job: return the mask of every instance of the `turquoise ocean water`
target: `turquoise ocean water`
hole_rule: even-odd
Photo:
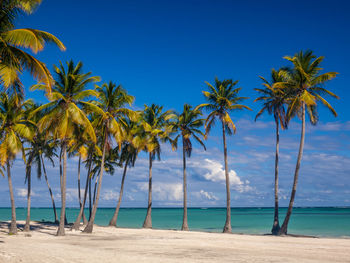
[[[346,237],[350,238],[350,208],[321,207],[323,208],[294,208],[288,233],[293,234],[310,235],[328,237]],[[232,208],[232,231],[235,233],[258,234],[263,234],[270,233],[273,216],[273,208]],[[225,221],[226,208],[189,208],[188,213],[188,220],[190,229],[196,231],[221,232]],[[153,228],[160,229],[180,229],[182,224],[182,208],[152,208],[152,214]],[[142,208],[121,208],[119,215],[118,224],[119,227],[135,228],[141,228],[146,214],[146,209]],[[39,221],[53,221],[53,213],[51,208],[32,208],[31,213],[32,220]],[[114,208],[99,208],[97,214],[95,223],[102,226],[107,225],[114,212]],[[0,208],[0,221],[10,220],[11,214],[10,208]],[[69,222],[73,222],[79,211],[77,208],[67,208],[67,218]],[[17,220],[25,220],[26,208],[17,208]],[[280,208],[280,216],[283,220],[287,208]],[[88,209],[85,214],[88,215]]]

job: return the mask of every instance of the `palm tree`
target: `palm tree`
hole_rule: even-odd
[[[149,158],[149,180],[148,203],[147,212],[145,220],[143,224],[143,228],[152,228],[152,215],[151,217],[152,209],[152,164],[156,157],[160,160],[160,154],[161,150],[160,143],[170,140],[169,136],[171,131],[169,120],[173,118],[174,114],[170,111],[162,112],[163,108],[164,107],[153,104],[150,106],[145,105],[145,108],[140,117],[140,123],[134,139],[133,138],[133,143],[137,148],[142,149],[148,152]]]
[[[12,96],[10,97],[4,92],[0,94],[0,164],[2,167],[6,166],[9,188],[11,204],[11,223],[9,231],[9,234],[17,234],[16,215],[15,204],[13,190],[11,175],[11,164],[18,152],[22,152],[23,158],[25,162],[25,158],[22,139],[31,140],[33,137],[32,129],[29,127],[34,124],[26,119],[25,107],[33,102],[29,101],[19,102],[17,96]]]
[[[312,51],[309,50],[305,52],[301,51],[292,57],[286,55],[284,58],[293,63],[293,68],[289,70],[284,70],[284,74],[288,81],[280,82],[274,86],[287,89],[289,100],[288,101],[287,120],[289,120],[296,115],[301,117],[302,125],[300,143],[293,184],[290,200],[286,216],[278,234],[283,235],[287,234],[288,225],[292,212],[296,191],[301,160],[303,152],[305,136],[305,115],[307,111],[311,124],[316,125],[318,120],[317,109],[317,102],[320,102],[330,110],[335,117],[337,114],[328,101],[323,98],[324,95],[329,95],[334,98],[338,98],[338,96],[324,88],[324,84],[328,81],[336,77],[337,72],[329,72],[321,74],[321,70],[320,65],[324,58],[323,56],[319,57],[315,56]]]
[[[42,168],[43,168],[46,181],[50,192],[51,198],[53,204],[54,216],[55,222],[58,222],[54,199],[53,196],[52,191],[48,182],[46,171],[43,158],[43,155],[51,161],[52,165],[54,165],[53,156],[56,156],[55,151],[54,144],[51,139],[46,139],[44,135],[38,131],[37,127],[33,127],[33,136],[32,140],[27,141],[28,147],[24,149],[26,154],[26,180],[28,185],[27,198],[27,216],[24,231],[30,231],[30,214],[31,192],[31,174],[32,166],[36,164],[37,170],[37,175],[38,179],[41,179],[42,173]],[[31,120],[34,124],[44,115],[42,114],[38,113],[32,116]],[[27,115],[32,111],[39,107],[39,105],[31,104],[26,111]],[[28,116],[25,117],[28,118]]]
[[[66,195],[66,176],[67,154],[67,147],[70,139],[74,138],[75,124],[83,128],[85,132],[92,142],[96,142],[96,138],[94,130],[86,114],[81,108],[84,107],[92,109],[96,107],[89,102],[83,100],[98,94],[93,90],[85,89],[87,85],[100,80],[100,78],[95,76],[91,76],[91,73],[82,73],[82,63],[80,62],[76,65],[71,61],[67,63],[67,71],[60,61],[60,67],[55,66],[56,78],[52,92],[46,95],[51,102],[41,106],[32,113],[33,114],[40,111],[45,110],[45,116],[40,119],[37,125],[40,132],[44,131],[55,139],[59,140],[61,145],[61,149],[63,164],[61,183],[61,212],[59,225],[57,235],[60,236],[65,234],[64,227]],[[39,84],[32,87],[32,89],[47,89],[45,85]]]
[[[90,184],[91,180],[91,171],[93,159],[93,155],[98,154],[98,155],[102,155],[100,148],[96,145],[88,142],[86,146],[87,146],[87,159],[85,160],[87,171],[86,181],[82,205],[80,206],[80,210],[78,215],[72,227],[73,230],[79,230],[80,224],[80,222],[84,213],[84,210],[88,191],[88,187],[92,185]],[[91,216],[91,208],[90,210],[90,218]],[[91,195],[91,190],[90,192],[90,197]]]
[[[124,163],[124,167],[123,172],[121,183],[117,205],[114,213],[109,223],[109,226],[117,226],[117,221],[118,217],[124,189],[125,178],[126,178],[127,167],[133,167],[135,164],[137,157],[138,154],[141,149],[140,149],[134,146],[132,142],[136,132],[138,123],[134,122],[130,120],[125,120],[126,126],[125,138],[123,144],[120,159],[120,164]]]
[[[69,157],[73,156],[75,155],[79,157],[78,162],[78,181],[78,197],[79,205],[80,209],[82,207],[81,194],[81,184],[80,177],[81,167],[81,163],[82,159],[86,159],[88,154],[87,146],[89,137],[87,137],[82,128],[75,125],[75,129],[76,129],[74,133],[75,137],[71,139],[69,153]],[[83,223],[87,225],[87,220],[85,216],[85,213],[82,213]]]
[[[123,122],[123,117],[133,118],[135,113],[131,110],[125,107],[126,105],[130,105],[134,102],[134,97],[130,95],[123,89],[121,85],[117,86],[111,82],[107,83],[106,83],[101,86],[95,86],[98,93],[99,101],[95,101],[99,109],[100,110],[96,110],[96,117],[93,122],[94,127],[99,127],[102,140],[102,149],[101,167],[104,167],[106,153],[108,152],[111,147],[112,143],[109,136],[113,136],[120,148],[123,140],[124,133]],[[93,229],[93,226],[97,210],[98,204],[102,183],[103,173],[104,169],[100,169],[100,173],[99,173],[97,190],[92,209],[91,216],[88,223],[83,232],[92,233]]]
[[[189,230],[187,216],[187,189],[186,166],[186,154],[188,158],[191,156],[192,148],[192,143],[190,139],[193,136],[198,143],[206,150],[206,148],[199,136],[204,136],[204,134],[198,129],[204,125],[204,119],[199,118],[202,114],[201,110],[191,108],[193,107],[185,103],[182,114],[176,114],[174,125],[173,129],[179,133],[175,138],[173,144],[177,148],[177,142],[180,136],[182,140],[183,154],[183,204],[184,206],[182,230]]]
[[[280,229],[279,220],[278,201],[279,203],[278,192],[278,173],[279,151],[279,127],[280,125],[282,130],[287,128],[286,112],[285,108],[286,98],[286,92],[281,89],[275,88],[273,84],[285,81],[283,77],[283,69],[277,71],[272,68],[271,77],[272,81],[270,82],[264,78],[260,77],[263,82],[264,89],[256,88],[255,90],[259,92],[262,95],[253,102],[262,101],[263,106],[256,116],[255,121],[266,111],[271,115],[273,115],[275,121],[276,127],[276,143],[275,166],[275,184],[274,194],[275,200],[274,215],[274,219],[272,229],[272,234],[276,235]]]
[[[118,147],[114,148],[115,149],[109,148],[107,152],[106,150],[104,164],[104,172],[105,172],[110,175],[114,175],[115,171],[115,166],[116,166],[120,167],[121,165],[119,161],[119,156]],[[95,202],[98,179],[98,175],[100,174],[102,165],[102,161],[101,154],[96,152],[94,153],[92,158],[91,179],[92,179],[96,178],[94,188],[92,201]]]
[[[41,0],[8,0],[4,1],[1,1],[0,6],[1,11],[0,20],[0,76],[0,80],[4,88],[6,89],[12,86],[16,92],[19,88],[22,94],[22,85],[19,79],[19,75],[21,75],[24,70],[28,70],[32,76],[36,78],[38,81],[46,84],[49,91],[52,85],[52,78],[50,73],[44,63],[40,61],[30,54],[20,48],[29,49],[35,54],[43,50],[46,43],[52,43],[58,46],[61,50],[65,50],[65,47],[60,40],[50,33],[35,29],[25,28],[16,30],[14,25],[20,14],[31,14],[41,2]]]
[[[232,233],[231,224],[230,185],[227,158],[226,133],[230,135],[237,130],[229,114],[232,111],[246,109],[252,110],[248,107],[238,103],[247,98],[237,96],[241,88],[235,88],[238,82],[231,79],[220,81],[216,76],[214,86],[207,82],[205,83],[208,85],[209,91],[202,91],[208,103],[202,104],[196,107],[196,109],[204,108],[210,111],[205,123],[205,134],[208,135],[215,123],[216,117],[221,121],[223,138],[224,154],[225,171],[226,183],[227,205],[226,222],[223,231],[225,233]]]

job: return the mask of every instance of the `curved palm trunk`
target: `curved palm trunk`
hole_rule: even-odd
[[[224,152],[225,172],[226,183],[227,205],[226,220],[225,225],[223,231],[223,233],[230,233],[232,232],[231,223],[231,214],[230,195],[230,186],[228,169],[227,158],[227,147],[226,142],[225,125],[223,119],[222,121],[223,140]]]
[[[82,207],[81,196],[81,192],[80,175],[80,171],[81,161],[81,157],[79,154],[78,169],[78,195],[79,205],[80,209]],[[84,213],[82,213],[82,216],[84,225],[87,224],[87,220]]]
[[[152,209],[152,155],[153,154],[149,153],[149,184],[148,201],[148,205],[147,212],[145,220],[143,224],[143,228],[152,228],[152,215],[151,217]]]
[[[107,146],[107,141],[108,137],[107,135],[107,131],[105,131],[104,138],[105,136],[104,141],[103,150],[101,164],[100,175],[99,177],[97,191],[92,210],[91,217],[87,225],[83,231],[83,232],[88,233],[92,233],[93,229],[93,226],[97,210],[98,203],[101,189],[102,183],[104,166],[105,158],[105,154]]]
[[[97,187],[99,178],[99,176],[96,176],[94,187],[93,196],[93,200],[92,198],[93,202],[93,206],[95,204],[96,194]]]
[[[31,201],[31,173],[28,173],[27,184],[27,211],[26,222],[24,227],[24,231],[27,232],[31,231],[30,230],[30,219]],[[29,168],[28,166],[27,169],[31,169],[29,164]]]
[[[187,231],[189,230],[188,224],[187,211],[187,187],[186,168],[186,152],[184,140],[183,136],[182,135],[183,149],[183,219],[182,230]]]
[[[85,189],[84,194],[83,202],[80,208],[80,210],[75,222],[74,223],[72,229],[77,230],[79,230],[80,223],[82,216],[86,216],[84,214],[84,209],[87,197],[88,188],[90,179],[91,165],[92,161],[90,156],[88,171],[86,179]],[[85,226],[85,223],[84,224]]]
[[[272,229],[271,231],[273,235],[277,235],[279,230],[280,230],[279,219],[279,211],[278,187],[278,172],[279,152],[279,126],[278,119],[276,119],[276,146],[275,165],[275,187],[274,191],[275,197],[274,218]]]
[[[63,162],[63,169],[61,181],[61,211],[59,225],[57,233],[57,236],[64,236],[65,234],[65,229],[64,229],[66,217],[65,218],[66,194],[66,169],[67,157],[66,146],[66,142],[63,142],[62,146]]]
[[[54,213],[54,217],[55,223],[58,223],[57,213],[55,204],[54,197],[52,191],[52,190],[48,181],[48,179],[45,166],[44,163],[44,161],[42,155],[40,155],[41,160],[44,174],[45,180],[47,184],[51,199]]]
[[[126,177],[127,167],[128,162],[129,160],[127,159],[124,166],[124,169],[122,178],[120,191],[119,196],[118,202],[113,216],[109,223],[109,226],[117,226],[117,221],[120,207],[123,193],[125,177]]]
[[[89,220],[91,219],[92,209],[92,201],[91,188],[91,184],[92,178],[89,177]]]
[[[300,144],[297,162],[295,172],[293,186],[290,199],[289,205],[286,216],[280,230],[278,234],[281,235],[286,235],[287,233],[288,225],[292,212],[295,197],[298,179],[301,161],[303,152],[305,136],[305,104],[303,101],[302,106],[302,126]]]
[[[9,190],[10,194],[11,208],[11,222],[9,230],[9,234],[11,235],[13,234],[17,234],[16,214],[16,210],[14,198],[13,187],[12,182],[10,168],[10,164],[8,160],[7,163],[7,171]]]

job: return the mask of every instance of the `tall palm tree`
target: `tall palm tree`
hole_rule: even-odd
[[[215,123],[216,118],[218,118],[222,125],[222,130],[224,153],[225,172],[226,182],[226,191],[227,199],[226,203],[227,205],[226,222],[223,231],[225,233],[231,233],[232,231],[231,225],[230,186],[227,156],[226,133],[230,135],[236,131],[236,128],[229,114],[232,111],[246,109],[252,110],[250,108],[239,103],[247,98],[237,96],[241,88],[236,88],[238,81],[234,81],[230,79],[221,81],[216,77],[213,85],[207,82],[206,83],[210,91],[203,91],[207,103],[197,106],[196,109],[204,108],[210,111],[205,123],[205,134],[208,135]]]
[[[59,67],[55,66],[56,77],[54,86],[51,93],[46,94],[50,102],[37,108],[32,114],[45,110],[45,116],[40,119],[37,125],[40,131],[50,135],[55,139],[60,140],[63,165],[61,183],[61,212],[59,225],[57,235],[60,236],[65,234],[64,227],[66,196],[66,176],[67,154],[67,147],[71,138],[74,138],[75,125],[81,126],[84,130],[92,142],[96,142],[96,136],[93,127],[82,108],[96,108],[91,103],[83,100],[98,95],[94,90],[85,88],[90,83],[96,82],[101,79],[95,76],[91,76],[91,73],[82,73],[82,63],[80,62],[75,65],[73,61],[67,62],[67,71],[61,62]],[[47,89],[47,86],[39,84],[32,87],[32,89]]]
[[[202,113],[199,109],[192,109],[192,105],[184,104],[183,112],[180,114],[176,114],[174,124],[174,129],[178,134],[173,141],[173,145],[177,148],[177,142],[180,136],[182,140],[183,160],[183,210],[183,219],[182,230],[189,230],[188,224],[187,213],[187,188],[186,165],[186,154],[188,158],[191,156],[192,148],[191,136],[206,150],[206,148],[200,137],[205,135],[198,129],[204,125],[204,119],[201,119]]]
[[[145,220],[143,224],[143,228],[152,228],[152,164],[156,157],[160,159],[161,146],[161,142],[165,142],[170,140],[170,134],[171,130],[169,128],[171,127],[169,122],[175,115],[170,111],[162,112],[163,108],[164,107],[153,104],[150,106],[146,105],[141,115],[140,125],[136,134],[137,134],[133,140],[133,144],[138,148],[145,150],[149,156],[149,180],[148,203],[147,212]]]
[[[289,70],[284,70],[284,74],[288,81],[286,81],[275,84],[276,87],[285,88],[288,92],[289,97],[287,115],[287,120],[289,120],[296,115],[300,117],[302,122],[300,143],[293,184],[290,200],[286,216],[278,234],[283,235],[287,234],[288,225],[292,212],[296,191],[301,161],[303,152],[305,136],[305,116],[307,111],[311,124],[316,125],[318,118],[317,110],[318,102],[320,102],[329,109],[334,116],[338,116],[336,112],[330,104],[330,103],[323,98],[324,95],[329,95],[334,98],[338,98],[339,97],[324,87],[326,82],[336,77],[337,72],[333,72],[321,73],[320,63],[324,60],[324,56],[318,57],[315,56],[312,51],[309,50],[305,52],[301,51],[297,53],[292,57],[286,55],[284,58],[293,63],[293,68]]]
[[[95,154],[102,155],[100,148],[96,145],[88,142],[86,146],[87,146],[87,157],[85,161],[87,170],[86,182],[85,186],[84,195],[81,207],[78,215],[72,227],[73,230],[79,230],[81,220],[84,213],[85,204],[87,199],[88,187],[92,185],[90,184],[92,176],[91,170],[93,161],[93,157]],[[90,218],[91,216],[91,208],[90,210]],[[91,195],[91,190],[90,192],[90,197]]]
[[[96,111],[96,117],[93,122],[94,127],[99,127],[102,140],[102,149],[101,167],[104,167],[106,153],[111,148],[112,142],[109,136],[113,136],[120,148],[122,143],[124,134],[123,121],[123,117],[133,118],[135,113],[125,106],[130,105],[134,102],[134,97],[128,94],[126,90],[123,89],[121,85],[117,86],[111,82],[107,83],[106,83],[101,86],[95,86],[98,93],[99,101],[95,101],[100,111]],[[87,233],[92,233],[93,229],[93,226],[97,210],[98,204],[102,183],[104,169],[100,169],[100,170],[96,195],[93,205],[91,216],[87,225],[83,231]]]
[[[33,103],[30,101],[26,101],[18,103],[18,99],[15,95],[10,97],[4,92],[0,94],[0,164],[3,168],[6,165],[9,188],[11,204],[11,222],[9,232],[9,234],[17,234],[16,215],[15,205],[11,174],[11,164],[18,152],[22,152],[22,156],[25,162],[25,155],[23,154],[24,150],[22,141],[23,139],[30,140],[33,138],[33,133],[31,127],[33,124],[25,118],[26,114],[24,109],[27,105]]]
[[[272,229],[272,234],[276,235],[280,229],[279,220],[279,212],[278,183],[279,177],[278,179],[279,147],[279,127],[280,125],[282,130],[287,128],[286,112],[285,108],[286,98],[287,98],[286,93],[283,89],[275,88],[273,84],[278,83],[285,81],[284,77],[283,70],[278,70],[272,69],[271,76],[271,82],[267,81],[264,77],[260,77],[263,83],[264,88],[256,88],[255,90],[259,92],[262,95],[253,102],[262,101],[263,106],[256,116],[255,121],[266,111],[271,115],[273,115],[275,121],[276,127],[276,142],[275,165],[274,197],[275,201],[274,214],[274,219]]]
[[[139,124],[130,120],[125,120],[126,125],[125,129],[126,129],[124,140],[121,152],[120,160],[120,164],[124,164],[123,173],[121,183],[118,200],[116,208],[114,213],[109,223],[109,226],[117,226],[117,221],[118,217],[124,189],[124,185],[128,166],[132,168],[135,164],[137,157],[138,154],[141,149],[134,146],[132,142],[132,141],[135,136],[135,132],[137,131],[137,125]]]
[[[78,162],[78,174],[77,178],[78,186],[78,197],[79,205],[80,209],[82,207],[81,194],[81,182],[80,178],[81,166],[82,159],[86,159],[88,154],[87,144],[89,139],[86,135],[86,134],[82,128],[75,125],[75,127],[74,138],[71,138],[70,146],[69,151],[69,157],[74,156],[74,155],[79,157]],[[82,214],[83,222],[85,224],[87,224],[87,220],[85,216],[85,213]]]
[[[26,28],[20,29],[15,29],[15,23],[21,14],[31,14],[41,2],[41,0],[5,0],[0,2],[0,58],[0,81],[4,88],[8,89],[11,85],[15,90],[19,88],[22,94],[22,85],[19,79],[19,77],[24,70],[28,70],[32,76],[40,82],[45,83],[50,91],[53,82],[51,75],[45,64],[37,59],[32,55],[20,48],[29,49],[35,54],[40,51],[42,51],[46,43],[52,43],[58,46],[61,50],[65,50],[65,47],[60,40],[53,35],[47,32],[35,29]]]
[[[54,165],[53,156],[57,156],[55,152],[54,144],[51,139],[46,139],[44,135],[38,131],[37,127],[32,127],[34,135],[32,139],[26,142],[29,147],[25,147],[26,159],[26,180],[28,185],[27,198],[27,216],[24,231],[30,231],[30,214],[31,192],[31,176],[32,166],[35,165],[37,169],[37,175],[38,179],[41,179],[42,173],[42,169],[44,170],[44,174],[46,182],[48,186],[51,198],[52,204],[53,202],[54,218],[55,222],[58,222],[54,199],[48,180],[44,163],[43,156],[51,161],[52,165]],[[31,117],[31,122],[36,123],[44,115],[42,114],[38,113]],[[36,109],[40,105],[33,104],[26,110],[28,115],[32,111]]]

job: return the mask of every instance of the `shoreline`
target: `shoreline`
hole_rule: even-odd
[[[350,254],[350,239],[334,238],[318,238],[287,236],[232,234],[174,230],[121,228],[94,225],[94,232],[90,234],[82,233],[82,228],[78,231],[71,231],[66,227],[66,236],[60,237],[55,236],[57,229],[56,225],[32,222],[32,231],[28,233],[19,230],[17,235],[11,236],[7,234],[7,224],[1,223],[0,228],[0,262],[117,262],[213,262],[318,262],[349,262]],[[17,223],[24,224],[24,220]]]
[[[280,237],[301,238],[332,239],[349,239],[350,241],[350,236],[345,235],[343,236],[326,236],[310,235],[296,234],[290,233],[286,235],[282,235],[280,236],[271,234],[271,233],[258,234],[242,233],[238,232],[226,233],[213,231],[195,230],[182,231],[181,229],[174,229],[152,228],[149,230],[162,231],[162,230],[167,231],[192,232],[198,233],[217,234],[233,235],[256,236],[263,236]],[[105,225],[94,224],[94,227],[101,228],[111,229],[116,228],[114,229],[136,230],[140,230],[145,229],[142,227],[137,228],[127,227],[122,227],[118,226],[116,227]],[[58,224],[51,221],[36,221],[32,220],[31,223],[31,227],[37,225],[45,225],[58,228]],[[17,226],[18,232],[28,233],[23,231],[25,223],[26,222],[22,220],[17,220]],[[10,225],[10,221],[0,221],[0,232],[3,232],[4,226],[5,223],[8,227]],[[73,226],[73,223],[68,223],[65,227],[65,231],[74,232],[79,232],[74,230],[69,227]],[[83,229],[83,224],[81,222],[80,229]],[[33,231],[35,230],[31,230],[31,232]],[[7,229],[7,227],[4,228]]]

